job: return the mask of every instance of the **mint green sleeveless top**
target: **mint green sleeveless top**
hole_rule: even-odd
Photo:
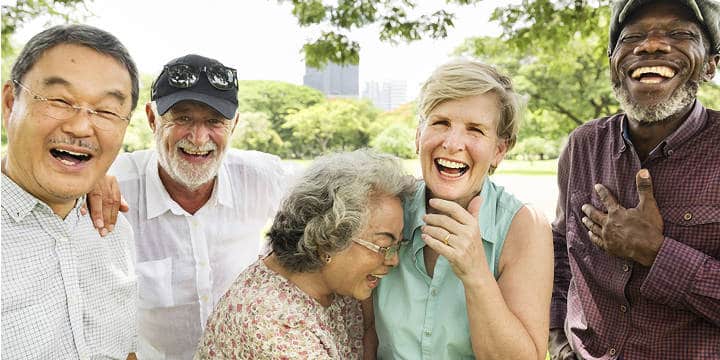
[[[415,194],[404,201],[404,222],[403,237],[411,242],[399,252],[400,264],[381,280],[373,295],[376,331],[379,340],[378,359],[406,359],[410,360],[429,359],[473,359],[463,284],[453,272],[446,258],[439,256],[431,279],[427,274],[422,250],[425,245],[421,238],[422,217],[426,212],[426,186],[422,181]],[[486,177],[481,193],[483,199],[478,220],[482,234],[482,240],[488,264],[496,279],[498,278],[498,264],[504,242],[512,220],[523,204],[512,195]]]

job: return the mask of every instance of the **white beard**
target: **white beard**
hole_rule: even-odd
[[[627,88],[623,87],[620,81],[612,84],[613,91],[622,108],[629,117],[641,123],[650,123],[659,122],[669,118],[676,114],[689,105],[696,99],[701,80],[689,79],[684,85],[674,91],[670,98],[664,102],[649,106],[641,106],[631,100],[630,94]],[[703,74],[705,71],[706,64],[703,68]]]
[[[173,180],[192,192],[201,186],[213,180],[216,176],[225,152],[221,153],[217,153],[217,144],[211,140],[200,147],[196,147],[186,139],[181,139],[169,152],[163,141],[162,130],[155,137],[159,164]],[[199,165],[189,163],[183,159],[179,153],[181,148],[188,149],[195,151],[202,151],[215,150],[212,155],[213,159],[205,164]]]

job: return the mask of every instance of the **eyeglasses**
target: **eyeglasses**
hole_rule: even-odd
[[[171,86],[184,89],[192,87],[196,85],[200,77],[200,73],[204,72],[210,84],[218,90],[229,90],[233,88],[237,88],[237,73],[235,69],[220,65],[204,66],[201,68],[188,64],[174,64],[165,66],[163,72],[167,72],[168,82]]]
[[[387,261],[392,260],[398,253],[400,249],[408,240],[402,240],[395,244],[387,247],[380,246],[370,242],[360,239],[353,239],[354,242],[368,249],[384,256],[384,259]]]
[[[78,114],[81,110],[86,112],[94,125],[103,130],[113,130],[126,125],[131,121],[128,117],[123,117],[112,111],[103,109],[95,109],[84,107],[70,103],[66,100],[59,98],[48,98],[37,94],[28,87],[16,80],[12,82],[32,96],[32,98],[40,103],[43,114],[57,120],[67,120]]]

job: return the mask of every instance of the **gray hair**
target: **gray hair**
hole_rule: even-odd
[[[126,67],[131,80],[132,111],[136,107],[139,96],[139,88],[138,71],[135,64],[124,45],[113,35],[103,30],[87,25],[73,24],[71,25],[60,25],[49,28],[33,36],[24,47],[13,65],[11,73],[12,79],[22,83],[26,74],[46,51],[58,45],[67,44],[81,45],[92,49],[102,54],[110,56]],[[20,88],[16,86],[16,96],[19,95]]]
[[[270,244],[280,264],[286,269],[293,272],[309,272],[319,270],[326,262],[321,258],[321,254],[333,254],[350,246],[351,240],[363,230],[369,218],[369,203],[380,196],[395,196],[402,199],[410,195],[415,189],[415,180],[404,172],[401,162],[393,156],[364,149],[351,152],[336,153],[317,158],[302,175],[282,204],[268,234]]]
[[[521,99],[514,89],[510,77],[502,73],[492,66],[477,61],[462,59],[458,59],[442,65],[435,70],[422,86],[418,100],[418,112],[421,126],[431,111],[440,104],[452,100],[457,100],[468,97],[491,93],[496,94],[500,103],[501,117],[497,126],[497,136],[506,141],[508,151],[512,149],[516,143],[521,115]]]

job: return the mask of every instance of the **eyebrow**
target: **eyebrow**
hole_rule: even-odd
[[[52,76],[47,78],[43,79],[43,85],[47,87],[48,86],[53,86],[58,85],[68,87],[72,87],[72,84],[67,80],[61,77],[57,76]],[[116,90],[110,90],[105,92],[105,96],[109,96],[115,98],[123,104],[124,104],[127,98],[123,92],[115,89]]]

